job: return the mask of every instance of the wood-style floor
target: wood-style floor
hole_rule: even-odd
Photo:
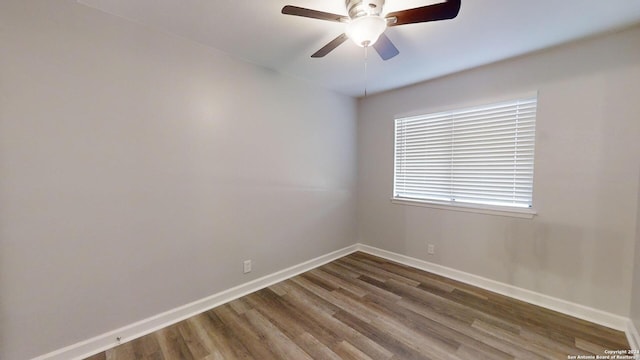
[[[355,253],[303,274],[261,290],[138,339],[93,356],[89,360],[141,359],[394,359],[567,359],[569,355],[603,354],[604,350],[630,349],[623,333],[535,306],[465,284],[362,253]]]

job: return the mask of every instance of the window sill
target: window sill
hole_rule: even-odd
[[[489,215],[522,218],[527,219],[531,219],[538,213],[533,209],[521,208],[507,208],[487,205],[467,204],[454,204],[443,202],[420,200],[401,198],[392,198],[391,201],[393,204],[414,206],[425,207],[444,210],[466,212],[477,213]]]

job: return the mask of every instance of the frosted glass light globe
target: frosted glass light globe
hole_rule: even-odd
[[[373,45],[377,41],[379,37],[385,30],[387,26],[387,23],[385,19],[379,16],[364,16],[352,20],[347,26],[346,35],[359,46],[364,47]]]

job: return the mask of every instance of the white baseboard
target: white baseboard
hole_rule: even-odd
[[[362,244],[355,244],[316,258],[207,297],[157,315],[95,337],[37,357],[31,360],[76,360],[85,358],[118,345],[135,339],[223,304],[320,266],[344,256],[360,251],[449,278],[533,304],[625,332],[631,348],[635,350],[640,349],[640,337],[633,323],[627,318],[525,289],[404,255]]]
[[[637,351],[640,350],[640,336],[638,332],[638,330],[632,320],[629,320],[627,326],[626,333],[627,339],[630,345],[630,348]],[[638,358],[637,355],[636,358]]]
[[[624,317],[568,301],[493,280],[422,260],[403,255],[362,244],[358,244],[358,250],[373,255],[459,281],[523,301],[585,320],[617,330],[627,332],[629,319]]]
[[[31,360],[57,360],[82,359],[111,348],[121,343],[127,342],[158,330],[238,298],[300,274],[357,251],[359,247],[355,244],[347,247],[257,279],[196,301],[137,322],[92,338],[43,355],[37,357]]]

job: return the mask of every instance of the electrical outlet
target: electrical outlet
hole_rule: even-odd
[[[251,272],[252,268],[252,264],[251,260],[245,260],[243,263],[243,271],[245,274]]]
[[[428,244],[427,249],[428,254],[432,255],[435,254],[435,245],[433,244]]]

